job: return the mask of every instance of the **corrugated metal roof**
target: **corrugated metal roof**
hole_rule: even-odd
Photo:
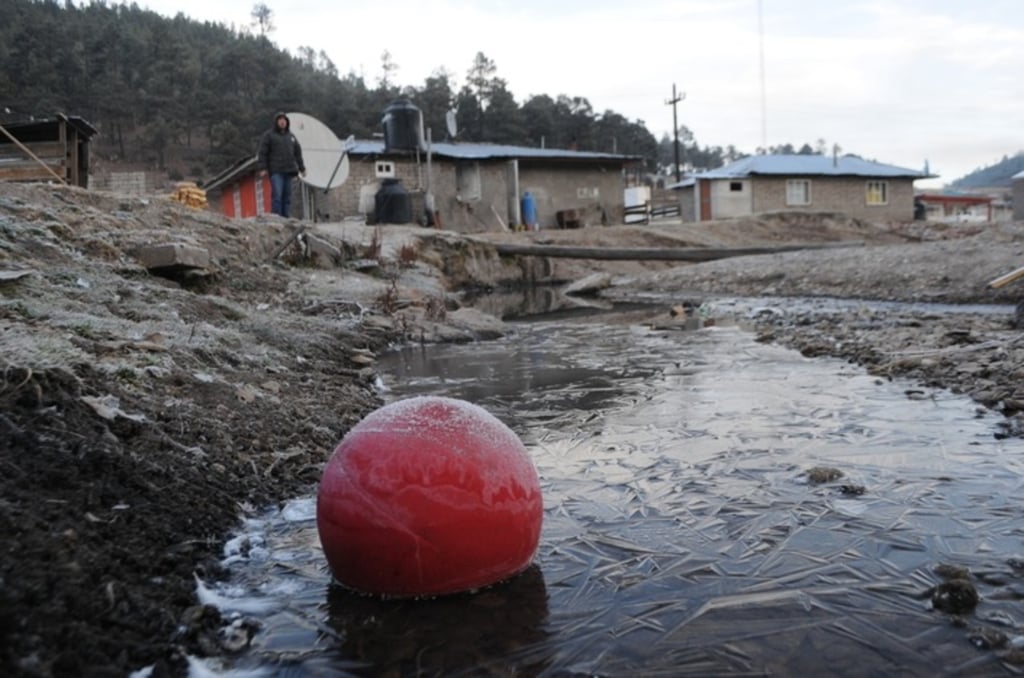
[[[668,190],[672,190],[694,186],[696,182],[695,178],[691,176],[692,177],[687,177],[678,182],[666,185],[665,188]]]
[[[208,192],[213,191],[243,175],[255,171],[258,160],[255,155],[240,160],[233,165],[202,184],[202,188]]]
[[[62,114],[57,114],[55,118],[23,121],[16,121],[4,123],[4,127],[13,133],[18,132],[29,134],[44,130],[52,126],[59,121],[65,121],[88,139],[97,134],[98,130],[82,117]],[[7,142],[6,137],[0,137],[0,142]]]
[[[923,171],[910,169],[869,161],[858,157],[846,155],[837,157],[818,155],[756,155],[738,160],[723,167],[694,175],[698,179],[718,179],[739,178],[757,175],[812,176],[850,176],[896,178],[933,178],[937,176]]]
[[[480,143],[468,143],[434,142],[431,149],[433,155],[465,160],[506,159],[518,158],[563,160],[604,161],[623,162],[642,159],[640,156],[605,153],[575,151],[562,149],[542,148]],[[380,140],[358,140],[349,146],[349,153],[356,155],[379,155],[384,153],[384,142]]]

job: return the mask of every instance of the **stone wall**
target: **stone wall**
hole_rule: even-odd
[[[119,193],[140,194],[151,193],[163,189],[167,182],[167,177],[165,172],[126,171],[92,174],[89,178],[89,188],[95,190],[105,190]]]

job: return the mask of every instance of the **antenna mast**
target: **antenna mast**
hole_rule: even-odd
[[[761,146],[767,154],[766,90],[764,44],[763,9],[763,0],[758,0],[758,21],[759,43],[760,86],[761,94]]]

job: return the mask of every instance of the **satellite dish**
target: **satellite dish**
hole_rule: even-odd
[[[453,139],[456,137],[457,133],[456,111],[454,109],[447,111],[445,118],[446,125],[448,136]]]
[[[314,117],[301,113],[288,113],[291,131],[300,143],[306,168],[305,183],[314,187],[329,190],[343,184],[349,176],[349,161],[346,144],[343,144],[327,126]]]

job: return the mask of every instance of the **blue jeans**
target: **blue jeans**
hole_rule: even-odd
[[[283,173],[270,173],[271,193],[271,208],[273,213],[285,217],[289,217],[291,198],[291,185],[292,175]]]

